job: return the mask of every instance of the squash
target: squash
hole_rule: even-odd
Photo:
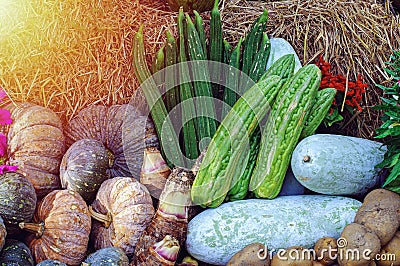
[[[281,196],[271,200],[263,199],[251,199],[225,203],[214,209],[207,209],[196,216],[189,222],[186,243],[186,248],[190,255],[199,260],[208,263],[218,265],[225,265],[234,254],[251,243],[259,242],[266,245],[270,251],[284,249],[290,246],[302,246],[306,248],[312,248],[317,240],[322,236],[327,235],[338,238],[344,227],[353,221],[361,202],[350,198],[337,196],[315,195],[296,195],[294,196]]]
[[[129,264],[129,260],[126,254],[119,248],[113,247],[108,247],[110,248],[105,248],[98,250],[87,257],[82,265],[109,265],[128,266]]]
[[[56,260],[45,260],[41,262],[36,265],[37,266],[68,266],[64,263]]]
[[[8,148],[9,164],[19,166],[19,172],[25,176],[33,185],[37,194],[38,198],[41,198],[53,190],[60,188],[59,171],[61,159],[65,151],[65,140],[61,121],[55,112],[47,108],[41,106],[28,103],[22,103],[15,106],[11,104],[5,107],[10,111],[13,122],[9,127],[7,132]]]
[[[5,242],[7,235],[6,227],[5,227],[3,219],[0,216],[0,251],[1,251],[5,243]]]
[[[9,265],[28,266],[32,266],[34,265],[34,261],[30,251],[26,244],[18,240],[14,239],[7,239],[3,248],[0,254],[0,265]]]
[[[109,178],[109,171],[112,164],[112,157],[103,144],[99,141],[91,139],[81,139],[71,145],[63,157],[60,168],[60,178],[62,187],[77,192],[83,197],[85,201],[91,203],[93,200],[102,182]]]
[[[294,150],[291,160],[291,164],[293,172],[297,180],[305,187],[312,191],[323,194],[334,195],[347,195],[362,196],[379,183],[379,169],[374,167],[383,160],[386,149],[381,143],[365,139],[347,136],[328,134],[317,134],[306,138],[299,142]]]
[[[12,235],[18,233],[18,223],[31,221],[36,207],[37,200],[34,187],[25,177],[18,173],[12,172],[7,172],[0,176],[0,216],[3,218],[8,234]]]
[[[85,257],[88,244],[91,225],[91,220],[87,205],[83,199],[79,194],[72,191],[64,190],[55,190],[44,197],[39,203],[34,216],[33,223],[19,223],[21,228],[35,234],[28,235],[26,241],[31,251],[36,263],[49,259],[61,261],[69,265],[79,265]]]
[[[131,255],[140,236],[145,229],[149,224],[155,212],[151,197],[146,187],[133,178],[127,177],[115,177],[115,178],[104,181],[99,190],[94,201],[90,207],[91,214],[94,219],[91,237],[92,237],[95,249],[100,249],[113,246],[121,248],[126,254]]]
[[[109,107],[98,105],[93,105],[85,108],[79,112],[77,116],[72,119],[67,125],[65,130],[67,145],[69,147],[75,142],[81,139],[94,139],[100,141],[107,148],[114,158],[112,166],[109,171],[111,177],[124,176],[134,177],[139,181],[145,146],[145,133],[148,120],[147,116],[142,115],[141,111],[128,104],[122,105],[113,105]]]

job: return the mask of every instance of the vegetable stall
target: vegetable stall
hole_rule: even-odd
[[[29,6],[22,1],[6,2],[0,15],[0,75],[1,96],[0,237],[0,262],[4,264],[37,265],[400,265],[400,182],[398,137],[400,69],[400,18],[395,1],[371,1],[319,3],[312,1],[165,1],[121,1],[116,3],[35,0]]]

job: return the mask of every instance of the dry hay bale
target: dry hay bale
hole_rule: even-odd
[[[0,86],[4,87],[13,101],[29,101],[52,108],[64,118],[69,119],[81,109],[90,104],[99,103],[107,105],[128,102],[137,86],[133,73],[131,60],[132,40],[141,23],[144,23],[145,41],[148,61],[165,40],[165,28],[176,33],[176,13],[172,12],[161,2],[148,0],[117,1],[75,0],[33,1],[15,0],[7,19],[0,9]],[[385,6],[372,1],[277,1],[271,2],[236,0],[221,0],[221,9],[225,37],[233,44],[248,31],[251,24],[265,7],[269,10],[268,35],[275,37],[282,37],[290,41],[297,51],[303,63],[313,62],[320,54],[324,54],[326,60],[333,64],[333,70],[354,80],[358,72],[364,77],[370,86],[364,96],[364,111],[353,118],[346,117],[345,132],[350,135],[371,138],[379,121],[377,112],[369,108],[378,102],[381,91],[372,84],[384,82],[387,78],[383,70],[391,50],[399,48],[399,19],[393,16]],[[209,13],[203,13],[204,21],[209,23]]]
[[[128,102],[137,85],[133,72],[131,58],[133,36],[137,31],[143,22],[145,27],[146,50],[152,54],[162,41],[161,35],[167,27],[174,31],[175,13],[169,12],[163,3],[155,1],[134,1],[60,0],[49,1],[35,0],[30,1],[15,0],[12,5],[0,9],[0,86],[5,89],[13,101],[28,101],[52,108],[64,118],[69,119],[81,109],[90,104],[98,103],[107,105]]]
[[[289,41],[295,48],[303,64],[312,63],[322,54],[325,60],[331,63],[333,72],[344,76],[354,82],[357,78],[357,73],[361,75],[369,86],[363,97],[363,112],[353,115],[345,112],[345,120],[341,125],[340,129],[344,134],[368,138],[372,138],[379,123],[379,112],[370,108],[380,102],[381,90],[375,86],[376,83],[383,84],[389,78],[383,69],[392,51],[400,48],[400,16],[394,16],[391,12],[388,2],[383,3],[375,1],[316,1],[312,0],[292,1],[258,1],[224,0],[222,13],[224,22],[224,30],[229,33],[230,40],[235,41],[247,32],[251,22],[266,8],[269,12],[269,18],[267,33],[273,37],[282,37]]]

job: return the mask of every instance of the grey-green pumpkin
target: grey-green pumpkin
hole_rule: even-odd
[[[34,265],[34,261],[31,253],[29,249],[26,244],[18,240],[12,239],[7,239],[3,248],[0,254],[0,265],[15,266],[32,266]]]
[[[86,202],[91,202],[94,198],[102,182],[109,178],[111,169],[113,162],[113,156],[100,141],[92,139],[81,139],[72,144],[64,155],[60,167],[60,176],[62,187],[77,192],[84,198]]]

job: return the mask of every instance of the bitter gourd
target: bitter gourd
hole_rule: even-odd
[[[252,86],[236,103],[218,128],[210,143],[195,179],[191,192],[192,199],[195,204],[205,207],[217,207],[223,202],[231,186],[231,182],[237,180],[243,172],[246,165],[243,159],[247,152],[249,154],[249,138],[257,127],[259,122],[269,109],[269,107],[281,87],[280,76],[270,76],[263,81]]]
[[[317,129],[324,119],[330,108],[337,92],[336,88],[326,88],[318,91],[317,93],[314,104],[312,105],[311,110],[309,114],[306,119],[305,124],[301,133],[300,137],[301,139],[305,138],[314,134]]]
[[[303,67],[288,80],[286,82],[277,96],[267,120],[261,139],[260,151],[258,155],[256,165],[251,178],[249,189],[254,192],[257,197],[264,198],[275,198],[280,192],[285,174],[289,165],[291,155],[298,141],[307,115],[312,105],[321,81],[321,72],[317,65],[311,64]]]

